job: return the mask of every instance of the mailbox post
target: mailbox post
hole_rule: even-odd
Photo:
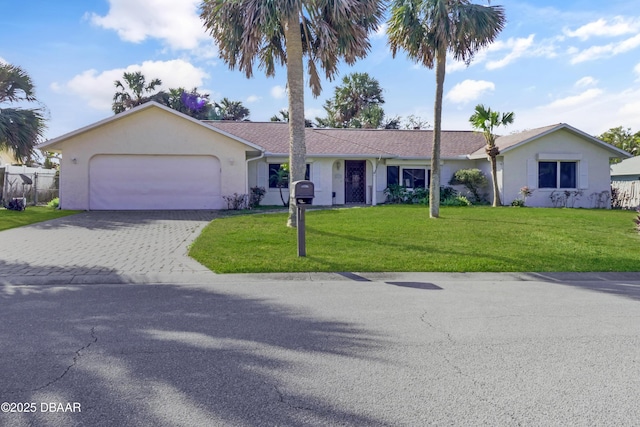
[[[305,179],[300,181],[296,181],[291,183],[292,194],[292,198],[296,206],[297,230],[297,235],[298,257],[306,257],[306,236],[305,213],[306,207],[312,204],[314,196],[314,183]]]

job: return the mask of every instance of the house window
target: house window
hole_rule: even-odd
[[[538,163],[538,188],[577,188],[577,162],[568,162],[547,161]]]
[[[278,188],[279,181],[278,177],[278,173],[282,164],[280,163],[268,163],[269,183],[269,188]],[[306,164],[305,180],[310,180],[310,164]],[[288,173],[283,180],[283,187],[288,187]]]
[[[399,166],[387,166],[387,187],[388,187],[392,185],[398,185],[399,183]]]
[[[407,188],[426,188],[427,182],[427,171],[422,168],[418,169],[404,168],[402,171],[402,184]]]

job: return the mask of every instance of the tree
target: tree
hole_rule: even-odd
[[[446,52],[451,52],[455,60],[463,60],[468,64],[478,50],[493,42],[504,26],[506,21],[504,10],[501,6],[486,6],[473,4],[468,0],[392,0],[391,14],[387,31],[393,56],[395,57],[399,49],[405,50],[411,59],[429,68],[436,68],[436,93],[434,105],[434,127],[432,148],[430,198],[430,218],[439,218],[440,156],[442,103],[446,68]]]
[[[480,169],[461,169],[455,172],[449,183],[451,185],[464,185],[470,192],[474,203],[484,202],[484,198],[480,193],[481,189],[487,185],[488,181]]]
[[[259,67],[269,76],[275,75],[276,65],[286,66],[287,75],[290,146],[289,158],[291,181],[304,179],[306,167],[306,158],[304,104],[304,72],[303,59],[307,58],[307,69],[309,73],[309,84],[315,97],[319,96],[321,87],[318,65],[323,69],[328,80],[335,76],[341,58],[348,64],[353,64],[357,59],[365,56],[370,47],[368,33],[376,29],[383,12],[383,0],[204,0],[201,4],[201,14],[205,27],[217,42],[221,58],[233,69],[237,66],[249,79],[253,74],[254,61],[259,60]],[[296,226],[296,210],[291,202],[289,211],[288,226]]]
[[[281,190],[289,185],[289,167],[288,163],[283,163],[277,171],[270,178],[271,184],[276,186],[279,190],[281,199],[284,207],[288,206],[288,200],[286,201]]]
[[[626,151],[635,156],[640,156],[640,130],[634,134],[630,128],[626,128],[620,127],[612,128],[597,137],[597,138],[616,147]]]
[[[377,79],[371,77],[366,73],[352,73],[342,78],[342,84],[335,88],[333,98],[326,101],[323,107],[327,113],[327,118],[317,118],[318,123],[323,127],[344,128],[375,128],[382,127],[384,118],[384,111],[381,106],[384,102],[382,95],[382,89]]]
[[[246,120],[250,114],[250,110],[242,105],[242,101],[232,101],[225,97],[219,102],[221,103],[214,102],[214,108],[217,116],[219,120],[240,121]]]
[[[175,110],[192,117],[198,120],[217,119],[213,110],[213,106],[210,102],[209,98],[210,94],[203,94],[199,93],[197,88],[193,88],[190,92],[181,87],[179,88],[170,88],[167,92],[163,92],[157,96],[159,102]]]
[[[487,143],[485,149],[491,163],[491,171],[493,190],[493,207],[501,206],[497,177],[497,156],[501,153],[495,143],[496,135],[493,133],[495,128],[513,123],[514,119],[514,112],[500,113],[484,106],[480,104],[475,107],[475,113],[471,116],[469,120],[473,128],[482,131],[484,137]]]
[[[124,72],[123,77],[124,83],[117,79],[114,84],[118,91],[114,94],[112,108],[115,114],[120,113],[152,100],[156,100],[162,103],[162,99],[166,96],[163,92],[156,92],[156,88],[162,84],[161,80],[156,78],[147,83],[146,78],[140,71],[135,72]]]
[[[289,121],[289,115],[288,110],[284,109],[283,109],[278,112],[278,114],[273,115],[270,119],[271,122],[284,122],[288,123]],[[313,127],[313,124],[311,120],[305,118],[305,127],[309,128]]]
[[[404,129],[418,130],[421,129],[428,129],[431,127],[427,121],[418,116],[411,114],[407,118],[404,124]]]
[[[41,108],[30,109],[20,108],[0,108],[0,149],[5,149],[11,152],[16,160],[25,163],[33,156],[35,148],[43,134],[46,127],[43,113]],[[35,88],[29,75],[22,68],[8,64],[0,63],[0,104],[22,102],[37,102],[35,95]]]

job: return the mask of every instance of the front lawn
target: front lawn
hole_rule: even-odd
[[[640,236],[634,230],[633,220],[637,214],[631,211],[568,209],[465,207],[442,207],[440,220],[428,219],[428,207],[413,205],[388,205],[375,207],[312,211],[306,213],[307,233],[307,258],[297,258],[296,230],[285,227],[286,214],[258,214],[215,219],[192,245],[189,255],[217,273],[268,272],[350,271],[357,272],[403,271],[446,272],[627,271],[640,271]]]
[[[0,208],[0,231],[44,221],[78,213],[78,211],[60,210],[48,207],[27,207],[27,209],[23,211],[16,211]]]

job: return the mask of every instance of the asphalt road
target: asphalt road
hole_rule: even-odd
[[[599,278],[574,276],[559,277],[500,275],[361,274],[306,276],[207,276],[198,283],[18,285],[0,281],[0,394],[1,426],[408,426],[437,425],[528,426],[638,426],[640,420],[640,275]]]

